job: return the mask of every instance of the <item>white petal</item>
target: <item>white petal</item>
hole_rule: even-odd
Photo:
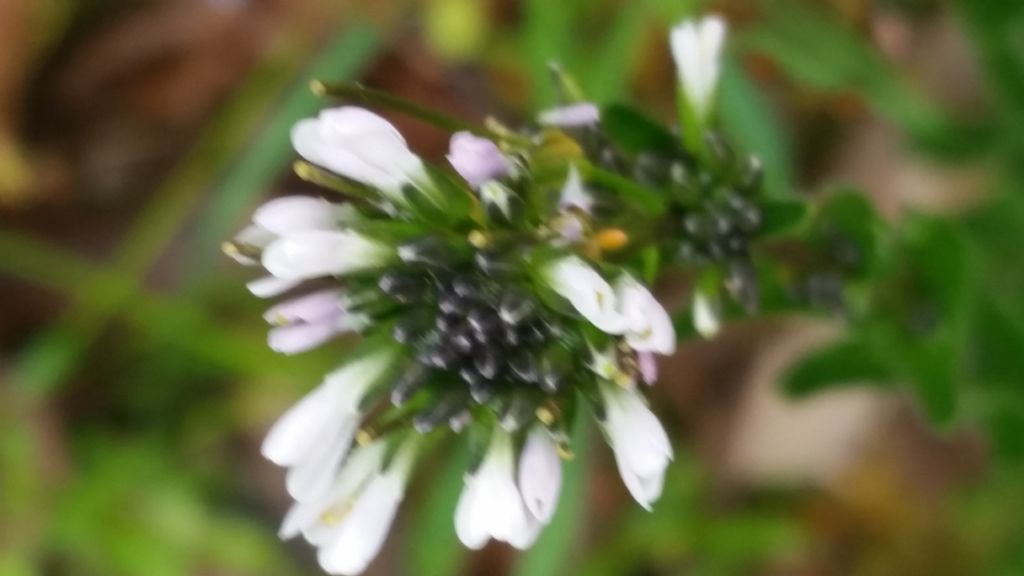
[[[303,196],[290,196],[273,199],[256,210],[253,217],[254,223],[278,235],[282,235],[292,232],[303,230],[329,230],[337,227],[338,221],[334,205],[323,199]]]
[[[387,120],[367,110],[356,107],[340,107],[323,111],[317,119],[307,119],[296,124],[292,132],[292,142],[297,152],[309,161],[324,167],[338,174],[382,190],[394,200],[400,200],[401,187],[407,183],[426,180],[426,173],[421,160],[409,150],[405,141],[400,134]]]
[[[280,531],[281,538],[290,538],[301,533],[315,546],[330,541],[336,534],[340,524],[339,519],[343,520],[347,515],[352,502],[371,478],[378,473],[386,451],[383,443],[378,442],[365,446],[357,447],[345,462],[337,476],[333,480],[330,489],[314,498],[295,504],[286,516]]]
[[[302,231],[283,236],[267,247],[263,254],[262,264],[274,276],[285,279],[306,279],[324,276],[337,275],[372,268],[385,262],[394,250],[352,231]]]
[[[282,294],[292,289],[301,284],[301,280],[293,279],[281,279],[274,276],[267,276],[247,283],[248,290],[254,295],[260,298],[271,298]]]
[[[625,319],[617,310],[615,295],[609,284],[595,271],[577,256],[567,256],[548,265],[546,276],[549,284],[557,293],[566,298],[581,315],[599,329],[610,334],[622,334],[625,329]]]
[[[698,22],[690,21],[683,22],[672,30],[670,37],[673,56],[676,62],[677,70],[687,98],[700,120],[705,120],[710,108],[718,80],[721,55],[727,30],[725,22],[717,17],[708,17]]]
[[[562,189],[559,204],[560,210],[565,210],[574,207],[588,214],[592,211],[594,200],[584,187],[582,179],[576,166],[572,165],[569,170],[566,180]]]
[[[330,490],[333,481],[344,458],[348,452],[359,423],[359,415],[352,414],[349,418],[339,417],[335,430],[327,433],[319,445],[315,446],[301,463],[289,469],[286,478],[286,487],[289,494],[298,502],[314,500]]]
[[[549,433],[540,426],[536,426],[530,431],[520,456],[518,473],[519,487],[524,503],[534,518],[545,524],[550,521],[557,506],[562,480],[562,468],[556,446]]]
[[[460,496],[455,513],[455,527],[458,538],[466,547],[472,550],[479,550],[486,544],[490,537],[485,521],[482,515],[481,497],[478,483],[474,477],[468,477],[465,482],[465,486]]]
[[[333,401],[338,392],[325,384],[315,389],[290,409],[274,424],[263,443],[261,453],[269,460],[281,466],[290,466],[300,463],[321,438],[324,433],[330,431],[332,422],[338,417],[337,406]]]
[[[721,313],[718,304],[700,290],[694,292],[693,311],[693,319],[695,328],[697,332],[706,338],[711,338],[718,334],[721,328]]]
[[[311,452],[318,442],[331,439],[330,432],[334,430],[338,419],[347,417],[355,412],[363,393],[379,379],[389,368],[395,357],[395,350],[385,349],[352,361],[327,376],[324,383],[311,392],[288,411],[271,429],[262,446],[262,454],[274,463],[283,466],[297,465]]]
[[[635,350],[654,352],[665,355],[674,354],[676,347],[676,336],[671,318],[649,290],[627,274],[622,274],[616,282],[616,292],[622,312],[627,322],[626,342]]]
[[[600,109],[592,103],[583,102],[561,107],[546,110],[540,113],[538,120],[541,125],[567,128],[591,126],[596,125],[600,119]]]
[[[496,426],[486,455],[475,475],[468,478],[456,512],[456,530],[461,541],[468,547],[475,549],[481,548],[489,536],[521,548],[531,545],[539,530],[539,523],[530,514],[523,502],[514,478],[514,455],[509,434]]]
[[[328,374],[325,378],[325,383],[334,387],[338,390],[338,394],[333,400],[338,408],[351,412],[356,412],[365,392],[376,383],[392,369],[397,353],[392,349],[385,349],[344,365]]]
[[[497,181],[488,181],[481,186],[479,191],[481,200],[488,204],[496,206],[506,218],[510,216],[510,198],[513,193],[509,188]]]
[[[647,408],[638,392],[613,386],[602,386],[602,392],[608,414],[604,427],[614,452],[621,476],[629,491],[640,504],[649,509],[651,505],[660,495],[664,472],[672,458],[671,446],[666,433],[654,414]]]

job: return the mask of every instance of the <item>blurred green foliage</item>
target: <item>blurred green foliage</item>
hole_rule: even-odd
[[[320,105],[306,89],[309,78],[355,79],[384,45],[381,34],[359,24],[345,29],[305,67],[306,53],[262,67],[222,110],[192,153],[162,185],[109,264],[90,263],[14,232],[0,231],[0,272],[63,296],[72,304],[56,323],[28,344],[5,375],[11,384],[0,392],[0,574],[153,575],[318,573],[276,541],[273,518],[253,517],[264,506],[249,479],[232,476],[232,464],[257,452],[242,436],[264,426],[333,360],[327,353],[280,360],[266,351],[259,327],[224,312],[239,309],[237,279],[210,278],[217,247],[292,159],[287,134],[291,122]],[[843,385],[901,386],[911,391],[926,414],[943,426],[979,425],[988,431],[997,456],[990,472],[957,500],[956,530],[975,552],[973,574],[1011,575],[1024,572],[1024,510],[1019,489],[1024,473],[1024,269],[1019,258],[1024,216],[1024,6],[1019,0],[964,0],[942,4],[967,32],[982,68],[988,102],[978,117],[958,117],[917,89],[855,28],[816,1],[759,0],[753,23],[739,27],[722,83],[722,126],[740,145],[764,158],[769,189],[780,201],[799,193],[794,134],[743,63],[751,56],[769,59],[791,83],[813,94],[851,96],[900,130],[915,153],[939,163],[985,163],[996,167],[986,202],[959,218],[912,214],[885,224],[861,196],[844,190],[829,193],[808,225],[826,216],[855,240],[866,260],[863,276],[850,288],[854,309],[846,339],[806,357],[782,384],[795,396]],[[814,537],[801,522],[793,495],[768,495],[728,507],[708,504],[713,487],[683,448],[666,481],[666,492],[653,515],[635,509],[587,527],[588,470],[597,460],[582,432],[555,523],[516,567],[517,574],[751,574],[808,549]],[[669,24],[702,8],[702,2],[670,0],[522,0],[520,25],[501,30],[480,0],[433,0],[422,4],[429,42],[452,60],[476,60],[515,71],[529,88],[519,104],[533,111],[556,102],[549,64],[554,59],[578,78],[584,93],[603,104],[627,98],[653,30],[659,38]],[[451,526],[466,454],[443,452],[417,498],[404,532],[407,574],[452,574],[468,563]],[[104,406],[83,400],[73,430],[49,431],[48,402],[76,402],[61,395],[62,387],[100,358],[108,362],[95,376],[107,384]],[[146,275],[197,211],[204,192],[210,196],[191,231],[184,290],[173,296],[146,289]],[[111,332],[131,334],[131,347],[107,348]],[[46,439],[59,432],[75,440],[56,453]],[[932,1],[911,2],[914,12],[936,7]],[[581,535],[594,536],[592,548],[580,550]]]

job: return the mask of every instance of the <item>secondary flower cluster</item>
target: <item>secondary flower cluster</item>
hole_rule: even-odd
[[[362,341],[343,363],[274,425],[261,448],[266,458],[287,469],[287,489],[295,502],[281,529],[282,537],[302,536],[319,549],[320,564],[329,573],[354,574],[363,571],[382,546],[416,459],[435,439],[454,432],[472,436],[483,449],[468,472],[455,515],[455,529],[463,544],[476,550],[492,538],[526,549],[553,516],[561,487],[561,457],[571,454],[568,437],[580,404],[586,404],[604,432],[628,491],[647,509],[658,499],[672,450],[664,429],[645,403],[637,385],[658,379],[654,354],[673,354],[677,342],[672,320],[643,282],[642,246],[630,246],[632,233],[621,219],[633,209],[621,176],[597,159],[579,134],[598,131],[602,120],[598,107],[582,102],[541,113],[535,126],[516,132],[497,126],[453,133],[448,160],[455,174],[423,162],[388,121],[367,109],[343,106],[299,122],[291,133],[300,175],[346,196],[342,204],[303,195],[274,199],[257,210],[250,225],[224,247],[237,261],[267,271],[248,286],[258,297],[288,296],[266,312],[272,349],[287,354],[307,351],[343,333],[359,333]],[[672,33],[672,46],[679,68],[688,119],[698,118],[699,133],[711,112],[725,25],[711,18],[699,24],[685,23]],[[727,249],[759,225],[757,207],[742,198],[724,197],[732,235],[721,241]],[[692,240],[716,245],[717,214],[675,211],[678,218],[707,221],[711,231]]]

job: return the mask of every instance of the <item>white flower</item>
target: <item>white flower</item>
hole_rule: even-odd
[[[458,132],[453,135],[450,141],[450,150],[447,158],[455,170],[474,188],[478,188],[488,181],[500,178],[510,172],[512,167],[508,159],[493,141],[476,136],[469,132]]]
[[[534,518],[545,524],[550,521],[556,508],[562,481],[562,468],[556,446],[548,431],[539,425],[533,427],[529,433],[520,455],[518,474],[518,483],[525,505]]]
[[[384,264],[397,253],[395,249],[356,232],[347,230],[332,231],[316,230],[305,230],[282,236],[265,248],[262,257],[262,263],[269,273],[280,279],[296,280],[343,274],[374,268]]]
[[[576,166],[572,165],[569,170],[565,183],[562,189],[559,204],[559,208],[564,211],[574,208],[588,214],[592,212],[594,202],[593,198],[587,191],[583,184],[582,179]]]
[[[720,18],[712,16],[699,21],[685,21],[673,28],[670,37],[672,51],[681,84],[686,98],[700,122],[705,122],[711,110],[720,72],[721,56],[727,30],[726,23]]]
[[[602,425],[613,451],[620,474],[628,490],[643,507],[650,510],[652,505],[661,495],[665,471],[672,458],[672,449],[665,431],[656,417],[645,405],[641,395],[634,389],[626,389],[615,385],[603,384],[601,390],[605,405],[606,417]]]
[[[545,270],[545,277],[547,282],[555,292],[567,299],[580,314],[597,328],[608,334],[622,334],[626,329],[626,320],[618,310],[614,292],[611,287],[601,276],[582,260],[575,256],[566,256],[549,264]]]
[[[308,541],[319,548],[318,559],[323,569],[332,574],[354,575],[363,572],[382,547],[403,496],[415,453],[416,441],[407,441],[398,451],[385,471],[381,469],[386,451],[386,443],[378,442],[356,449],[328,490],[315,500],[296,503],[286,517],[281,529],[282,538],[291,538],[301,533]]]
[[[600,120],[600,109],[595,105],[588,102],[583,102],[546,110],[539,114],[538,120],[541,125],[568,128],[583,127],[596,125]]]
[[[389,371],[397,357],[395,348],[381,348],[346,364],[325,377],[325,382],[311,392],[288,411],[274,424],[263,443],[261,453],[275,464],[290,468],[287,479],[289,493],[299,502],[317,498],[328,484],[347,453],[361,417],[358,406],[365,393]]]
[[[474,550],[482,548],[490,538],[509,543],[516,548],[525,549],[533,544],[542,525],[531,513],[524,503],[516,483],[514,453],[511,436],[500,427],[495,427],[488,451],[478,470],[466,479],[466,484],[458,503],[455,516],[455,523],[457,535],[463,544]]]
[[[698,333],[707,338],[711,338],[718,334],[721,328],[721,312],[719,303],[699,289],[694,292],[693,309],[693,318],[694,326]]]
[[[669,355],[674,353],[676,348],[676,337],[672,321],[668,314],[649,290],[628,274],[622,274],[616,281],[615,289],[621,311],[627,322],[626,342],[633,350]]]
[[[407,184],[423,184],[430,181],[421,159],[410,151],[404,139],[394,126],[380,116],[362,108],[346,106],[322,111],[318,118],[302,120],[292,128],[292,142],[297,153],[310,162],[343,176],[378,189],[394,201],[402,202],[402,188]]]

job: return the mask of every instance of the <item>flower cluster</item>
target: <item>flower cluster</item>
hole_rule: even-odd
[[[578,102],[542,113],[535,124],[517,132],[495,124],[452,134],[448,161],[454,173],[422,161],[387,120],[363,108],[342,106],[298,123],[291,133],[300,175],[346,196],[340,204],[303,195],[276,199],[256,210],[252,224],[224,246],[230,256],[267,273],[249,284],[251,293],[264,298],[289,295],[267,311],[270,347],[285,354],[304,352],[348,331],[361,334],[361,342],[348,358],[274,425],[262,446],[264,456],[287,470],[287,490],[295,502],[280,531],[283,537],[301,536],[318,548],[321,566],[330,573],[355,574],[363,570],[381,548],[417,457],[436,439],[455,432],[475,437],[480,447],[454,515],[456,533],[466,546],[477,550],[492,538],[523,549],[531,545],[555,511],[561,486],[561,458],[571,453],[569,431],[582,404],[594,415],[613,451],[623,481],[636,500],[648,510],[659,497],[672,450],[663,427],[646,405],[638,385],[657,380],[656,356],[675,352],[676,336],[671,318],[641,279],[652,279],[641,263],[649,249],[668,251],[662,240],[639,242],[645,227],[630,194],[641,189],[624,185],[643,160],[592,146],[601,140],[602,112],[593,104]],[[697,209],[681,193],[673,196],[665,218],[682,222],[683,237],[702,255],[745,255],[745,241],[758,230],[760,213],[750,194],[751,171],[701,171],[703,152],[682,146],[677,157],[657,158],[670,179],[653,183],[661,189],[705,187],[721,204]],[[686,122],[696,121],[700,134],[711,113],[725,26],[715,18],[698,24],[686,23],[672,32],[672,48],[680,70]],[[747,184],[729,185],[727,172]],[[686,230],[699,220],[700,234]]]

